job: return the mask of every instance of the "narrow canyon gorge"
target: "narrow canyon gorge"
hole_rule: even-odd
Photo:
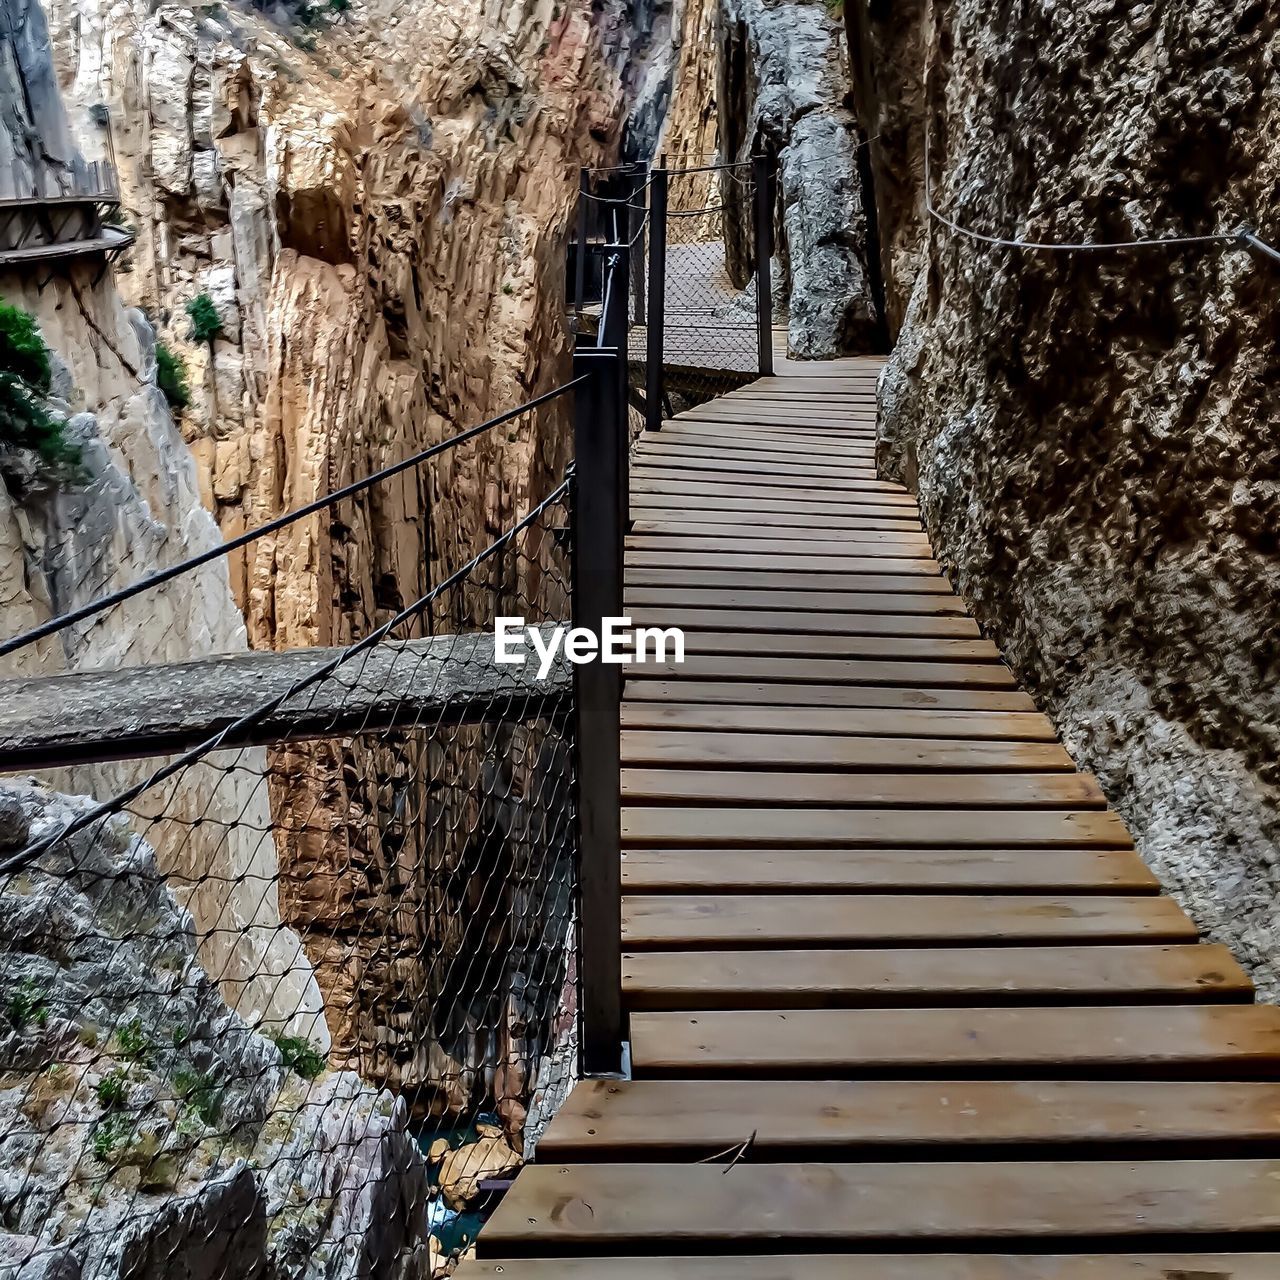
[[[1280,269],[1230,238],[1243,226],[1280,240],[1280,15],[1253,0],[1027,6],[955,0],[226,0],[0,0],[9,32],[0,61],[0,198],[23,200],[51,175],[110,172],[115,250],[38,267],[0,255],[0,298],[33,318],[51,362],[48,402],[79,460],[61,473],[0,431],[0,640],[182,561],[565,383],[574,367],[566,268],[583,167],[772,165],[775,319],[795,360],[885,352],[877,449],[880,472],[917,492],[938,557],[980,623],[1132,830],[1144,857],[1212,939],[1231,943],[1266,998],[1280,997],[1280,544],[1280,434],[1275,430]],[[552,1052],[533,1009],[574,991],[573,965],[504,998],[488,1041],[463,996],[443,1007],[440,971],[510,959],[546,925],[525,897],[493,889],[494,853],[478,834],[466,850],[442,847],[456,828],[517,840],[536,798],[567,813],[559,732],[519,725],[361,739],[357,734],[216,751],[138,797],[108,839],[75,845],[93,868],[65,896],[49,865],[3,890],[23,955],[3,987],[10,1010],[31,984],[67,983],[66,1003],[141,972],[177,1009],[129,1011],[160,1048],[121,1067],[161,1099],[166,1071],[210,1076],[251,1058],[223,1104],[241,1130],[233,1167],[202,1138],[195,1166],[161,1187],[150,1227],[115,1239],[126,1199],[4,1202],[0,1264],[52,1214],[67,1245],[43,1280],[147,1280],[198,1268],[200,1220],[249,1223],[220,1246],[229,1275],[427,1280],[457,1260],[429,1229],[442,1178],[430,1138],[453,1124],[488,1161],[456,1162],[449,1218],[480,1203],[482,1178],[509,1174],[533,1147]],[[556,488],[572,456],[572,413],[560,400],[0,661],[3,679],[357,643],[456,572]],[[47,770],[0,787],[0,854],[149,777],[159,760],[125,760]],[[718,244],[731,290],[755,289],[751,225],[719,213],[725,175],[707,171],[672,186],[672,207]],[[543,564],[508,564],[494,598],[554,620],[568,605],[553,535]],[[75,1028],[10,1017],[1,1053],[0,1115],[16,1112],[45,1040]],[[459,588],[416,617],[414,637],[484,628],[493,600]],[[60,936],[72,930],[93,955],[71,978],[59,977]],[[151,922],[123,960],[107,954],[118,919]],[[332,1209],[323,1223],[273,1169],[282,1162]],[[48,1188],[87,1154],[55,1143]],[[502,866],[521,885],[549,872],[511,852]],[[307,1079],[282,1047],[297,1042],[328,1069]],[[501,930],[471,927],[481,909],[501,916]],[[435,819],[405,835],[412,804]],[[0,1141],[14,1166],[32,1151]]]

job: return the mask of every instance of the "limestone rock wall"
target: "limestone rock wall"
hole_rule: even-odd
[[[616,160],[625,120],[660,111],[669,5],[581,0],[420,0],[412,5],[373,0],[313,30],[240,6],[153,5],[150,0],[49,0],[54,43],[71,121],[86,148],[105,145],[105,117],[138,243],[120,287],[149,313],[190,370],[194,401],[182,420],[203,499],[226,537],[383,467],[567,380],[570,346],[565,321],[564,245],[576,201],[579,166]],[[280,829],[283,913],[302,933],[326,996],[336,1062],[416,1094],[438,1109],[465,1110],[477,1070],[469,1033],[441,1048],[430,974],[467,942],[456,918],[431,897],[456,882],[487,903],[482,884],[469,884],[456,846],[443,866],[428,842],[443,819],[437,775],[471,777],[485,751],[476,734],[449,744],[445,763],[423,732],[400,741],[327,741],[271,752],[271,816]],[[366,635],[464,563],[558,483],[569,453],[568,405],[558,405],[500,428],[337,509],[258,542],[230,569],[253,647],[344,644]],[[448,631],[489,622],[494,600],[476,589],[454,591],[425,623]],[[223,331],[209,343],[192,341],[185,304],[203,292],[217,304]],[[502,583],[527,611],[552,602],[555,586],[515,573]],[[411,783],[425,796],[420,826],[406,843],[398,810]],[[401,909],[401,900],[430,901],[435,915]]]
[[[295,1062],[229,1008],[196,956],[193,922],[170,893],[150,847],[119,820],[69,836],[0,886],[6,928],[0,941],[0,997],[7,1012],[0,1033],[0,1155],[6,1175],[0,1188],[0,1267],[7,1275],[76,1276],[83,1280],[164,1280],[175,1275],[261,1277],[299,1274],[317,1257],[332,1280],[410,1280],[427,1275],[426,1163],[409,1133],[407,1106],[349,1073],[320,1070],[318,1062]],[[88,802],[24,784],[1,783],[0,853],[53,834],[84,813]]]
[[[778,247],[789,295],[788,339],[792,354],[799,358],[827,358],[843,352],[879,350],[881,324],[877,274],[871,249],[858,147],[861,137],[851,106],[851,69],[844,27],[826,0],[720,0],[718,19],[718,97],[721,151],[726,159],[742,161],[754,154],[771,154],[778,162]],[[728,260],[746,256],[745,246],[731,243]]]
[[[862,138],[852,107],[853,82],[848,45],[838,10],[824,0],[678,0],[673,20],[675,70],[670,105],[655,150],[673,171],[724,162],[744,163],[761,153],[777,162],[778,190],[775,213],[777,321],[788,328],[790,353],[801,358],[824,358],[846,351],[881,350],[883,323],[873,205],[866,196],[869,171],[858,146]],[[704,240],[725,239],[726,266],[735,288],[748,287],[754,272],[751,218],[712,215],[697,224]],[[736,184],[710,172],[672,182],[671,209],[686,211],[741,204]]]
[[[126,293],[149,310],[191,369],[195,403],[183,418],[206,500],[228,535],[417,450],[555,384],[567,371],[561,258],[580,164],[603,161],[617,146],[622,113],[626,23],[611,9],[597,16],[585,1],[369,3],[320,33],[277,25],[247,10],[93,0],[49,0],[54,41],[73,120],[89,138],[99,104],[109,111],[126,200],[140,232]],[[429,570],[442,577],[540,496],[565,461],[565,419],[552,412],[471,444],[439,467],[410,474],[338,523],[321,516],[254,548],[233,570],[253,646],[332,645],[362,634],[423,591]],[[224,332],[210,344],[192,343],[184,304],[203,291],[218,303]]]
[[[963,0],[914,6],[910,30],[875,0],[859,0],[853,24],[879,77],[864,101],[868,130],[887,120],[896,132],[877,168],[898,168],[898,187],[879,186],[891,299],[903,315],[900,338],[883,383],[882,466],[917,487],[935,545],[986,628],[1052,713],[1082,764],[1095,770],[1151,862],[1212,935],[1234,945],[1270,997],[1279,996],[1280,682],[1280,553],[1280,406],[1277,401],[1280,278],[1272,264],[1220,245],[1104,253],[1037,253],[982,245],[921,221],[920,168],[905,116],[920,84],[938,208],[984,234],[1069,242],[1228,232],[1247,222],[1280,241],[1273,196],[1280,177],[1280,38],[1276,11],[1244,0],[1030,7]]]
[[[5,268],[0,274],[0,298],[31,313],[50,352],[53,375],[49,410],[67,421],[66,433],[81,452],[75,474],[53,475],[31,453],[0,440],[0,634],[7,638],[151,572],[218,545],[218,528],[201,503],[193,459],[155,382],[155,334],[143,314],[123,304],[105,262],[91,258]],[[182,784],[143,798],[138,807],[166,876],[198,924],[202,963],[221,980],[223,996],[243,1016],[328,1044],[320,993],[296,935],[280,921],[274,845],[261,834],[270,827],[262,751],[220,756],[182,775]],[[22,675],[178,660],[188,655],[243,650],[246,632],[231,595],[225,565],[216,563],[0,660],[0,674]],[[4,0],[3,15],[10,36],[0,57],[0,145],[8,196],[58,190],[63,177],[84,173],[85,157],[73,146],[57,89],[44,14],[36,0]],[[151,774],[159,760],[59,770],[48,780],[66,790],[106,799]]]

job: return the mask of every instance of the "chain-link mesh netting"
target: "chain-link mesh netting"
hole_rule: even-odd
[[[666,390],[675,411],[700,403],[740,385],[759,374],[759,331],[753,260],[725,246],[750,245],[754,214],[755,186],[750,164],[670,172],[666,241],[664,356]]]
[[[176,757],[86,764],[0,785],[0,899],[7,923],[0,974],[0,1265],[43,1267],[42,1276],[393,1276],[402,1263],[440,1274],[475,1233],[488,1201],[527,1156],[576,1072],[576,891],[571,684],[566,671],[496,666],[491,628],[500,615],[549,624],[570,617],[569,489],[549,482],[550,496],[347,649],[260,655],[75,679],[131,679],[148,696],[128,709],[194,735],[200,722],[223,727]],[[102,759],[122,709],[104,697],[97,734]]]

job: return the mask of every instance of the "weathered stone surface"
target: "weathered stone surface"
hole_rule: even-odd
[[[447,1204],[455,1210],[462,1210],[472,1205],[480,1197],[480,1185],[483,1180],[500,1178],[510,1175],[521,1163],[520,1155],[509,1146],[501,1134],[488,1133],[481,1135],[478,1141],[461,1146],[445,1157],[440,1172],[440,1185]]]
[[[112,273],[89,261],[66,264],[49,277],[10,269],[0,279],[0,293],[35,317],[55,368],[51,409],[67,419],[66,434],[81,450],[75,473],[57,474],[8,449],[0,460],[0,634],[11,638],[35,624],[220,543],[218,526],[202,505],[196,467],[156,383],[155,332],[142,313],[122,303]],[[281,927],[275,888],[275,851],[258,833],[270,824],[263,752],[248,753],[230,770],[223,757],[185,773],[182,787],[163,787],[142,802],[156,818],[150,831],[161,865],[198,924],[202,961],[223,983],[223,994],[245,1018],[266,1020],[327,1045],[320,995],[295,934]],[[4,676],[48,675],[71,669],[109,669],[245,649],[246,634],[230,593],[226,565],[215,562],[0,661]],[[12,5],[10,28],[22,26],[21,59],[0,59],[0,129],[39,127],[47,163],[82,172],[85,159],[69,144],[39,3]],[[146,762],[93,769],[59,769],[48,781],[65,789],[107,797],[146,777],[155,766]],[[94,138],[102,132],[94,112],[86,112],[86,128]]]
[[[117,817],[68,836],[19,871],[0,879],[0,909],[4,913],[0,997],[7,1012],[0,1031],[0,1201],[7,1235],[0,1237],[0,1266],[19,1267],[18,1274],[103,1280],[320,1274],[352,1280],[411,1280],[426,1259],[425,1164],[406,1128],[407,1108],[348,1073],[324,1071],[308,1081],[286,1068],[280,1050],[229,1009],[196,958],[194,923],[166,888],[151,850]],[[0,792],[19,804],[37,840],[66,828],[90,803],[26,785],[4,783]]]
[[[741,161],[761,152],[778,157],[781,237],[777,248],[789,283],[788,345],[794,357],[815,359],[876,348],[881,325],[868,264],[867,231],[857,153],[860,137],[856,121],[847,104],[851,91],[849,59],[843,28],[824,0],[724,0],[719,13],[719,84],[720,146],[725,158]],[[749,229],[729,227],[729,266],[750,256],[743,238]]]
[[[140,236],[120,288],[156,317],[162,336],[186,359],[193,395],[181,425],[195,462],[195,490],[226,537],[416,451],[555,384],[569,371],[561,250],[577,189],[575,166],[615,158],[635,61],[650,58],[668,20],[656,6],[527,0],[508,5],[369,3],[305,39],[245,6],[220,12],[134,0],[50,0],[50,23],[72,123],[85,150],[104,145],[93,104],[109,107],[124,197]],[[405,848],[394,796],[450,764],[418,734],[412,742],[302,744],[273,752],[245,826],[279,833],[284,910],[320,968],[345,1061],[397,1086],[428,1091],[434,1081],[448,1105],[462,1107],[483,1082],[476,1065],[496,1052],[470,1024],[453,1030],[448,1048],[438,1043],[423,965],[470,939],[456,919],[442,921],[445,937],[373,923],[394,911],[389,890],[406,882],[425,895],[434,874],[452,882],[474,849],[441,869],[418,841],[442,820],[425,813]],[[346,506],[259,541],[226,566],[255,650],[342,645],[366,635],[508,527],[560,479],[568,454],[568,406],[562,404],[500,429]],[[435,629],[453,632],[491,619],[492,594],[472,587],[440,605]],[[508,571],[504,585],[529,613],[556,607],[557,583],[528,565]],[[215,297],[225,331],[212,345],[190,343],[185,304],[199,291]],[[413,1015],[391,1008],[389,938],[399,938],[414,976],[397,975]],[[473,769],[484,752],[474,738],[444,744]],[[197,645],[169,658],[205,656]]]
[[[78,673],[41,679],[0,680],[0,771],[15,772],[46,767],[55,762],[95,763],[118,758],[135,759],[188,752],[219,733],[226,747],[269,744],[427,724],[459,724],[490,717],[507,699],[520,708],[536,699],[547,714],[572,691],[572,669],[560,654],[545,679],[538,679],[536,662],[517,667],[496,663],[494,635],[478,633],[407,641],[387,641],[353,657],[296,694],[293,690],[343,656],[340,649],[293,650],[280,653],[253,652],[196,662]],[[228,732],[239,721],[281,698],[281,703],[244,730]]]
[[[1026,252],[981,245],[919,220],[919,183],[905,182],[881,204],[881,226],[892,225],[891,267],[908,272],[918,244],[923,266],[914,281],[892,279],[890,295],[912,298],[883,386],[882,465],[917,487],[934,542],[983,624],[1047,705],[1083,765],[1097,773],[1151,862],[1213,935],[1234,945],[1268,996],[1280,995],[1277,846],[1280,836],[1280,686],[1278,617],[1280,494],[1276,271],[1270,265],[1223,245],[1095,253]],[[910,99],[904,81],[924,84],[936,204],[950,216],[982,233],[1068,243],[1221,232],[1261,219],[1265,236],[1280,239],[1270,196],[1280,176],[1277,12],[1247,3],[1094,4],[1032,7],[961,2],[921,7],[914,30],[892,32],[881,5],[859,4],[872,61],[891,35],[883,93]]]

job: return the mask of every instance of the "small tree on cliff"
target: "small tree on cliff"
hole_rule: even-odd
[[[48,352],[33,317],[21,308],[0,302],[0,442],[35,451],[45,462],[57,467],[75,465],[80,459],[80,449],[66,439],[64,422],[51,416],[45,404],[52,378]]]
[[[202,292],[190,300],[185,307],[192,324],[191,340],[198,342],[211,342],[223,332],[223,325],[216,306],[209,294]]]
[[[156,382],[171,408],[177,415],[190,404],[190,393],[186,367],[180,356],[174,354],[162,340],[156,344]]]

